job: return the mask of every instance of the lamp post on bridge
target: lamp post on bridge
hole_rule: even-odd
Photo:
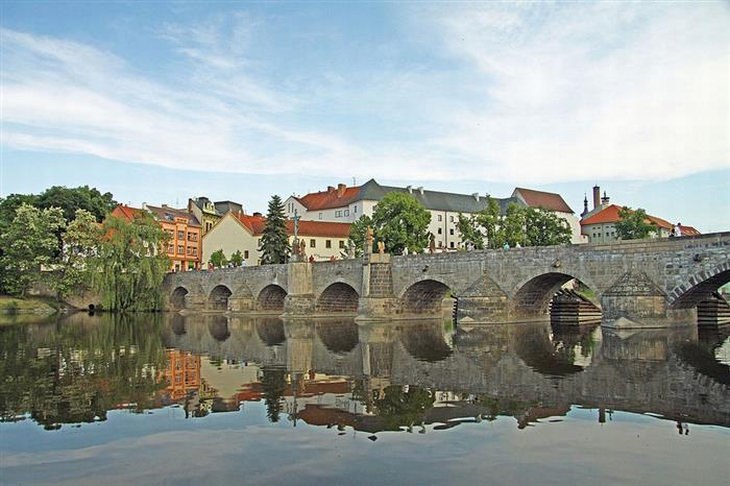
[[[299,242],[298,237],[298,229],[300,217],[298,214],[298,211],[295,207],[294,211],[294,215],[292,219],[293,221],[294,234],[293,245],[293,258],[296,263],[301,259]]]

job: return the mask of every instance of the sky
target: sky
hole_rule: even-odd
[[[248,212],[265,211],[271,195],[307,194],[338,183],[361,184],[374,177],[381,185],[422,186],[430,190],[508,197],[516,186],[560,193],[576,213],[582,212],[584,195],[596,184],[617,204],[644,208],[651,214],[705,231],[730,231],[730,2],[346,2],[342,1],[282,2],[84,2],[3,0],[0,4],[0,198],[12,193],[38,193],[53,185],[91,185],[125,203],[186,205],[189,196],[241,202]]]

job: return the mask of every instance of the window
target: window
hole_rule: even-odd
[[[357,206],[353,207],[353,213],[356,214],[357,212]]]
[[[454,229],[452,228],[453,229],[449,229],[449,234],[453,236],[454,234]]]
[[[438,228],[437,231],[438,234],[442,234],[442,228]]]
[[[182,230],[178,230],[177,233],[177,239],[182,240],[184,239],[184,231]]]
[[[336,210],[335,213],[335,217],[342,217],[342,210]]]
[[[345,214],[343,215],[347,217],[348,215],[349,217],[349,209],[345,209],[343,213]]]
[[[249,257],[249,252],[250,251],[246,250],[244,252],[244,259],[248,259]]]
[[[438,248],[442,248],[443,246],[443,242],[439,240],[438,243]]]
[[[178,245],[177,248],[177,254],[179,255],[183,255],[184,253],[184,246],[182,245]]]
[[[316,240],[314,239],[310,239],[310,248],[315,248],[316,246]]]
[[[325,243],[325,248],[330,249],[332,247],[331,242],[331,240],[326,240]]]
[[[454,249],[452,248],[456,247],[453,245],[455,245],[453,241],[451,242],[450,243],[450,248]]]
[[[196,257],[197,255],[197,248],[193,248],[192,255]]]
[[[449,217],[450,222],[454,223],[452,222],[454,222],[454,217],[453,215]]]
[[[323,213],[320,212],[318,216],[319,219],[321,220],[323,217]]]
[[[345,242],[344,240],[340,240],[339,243],[339,248],[341,249],[345,249]]]
[[[169,244],[168,247],[168,251],[167,249],[168,254],[174,254],[174,244]]]
[[[443,219],[442,215],[440,213],[437,217],[437,221],[441,222]]]
[[[210,221],[207,221],[206,224],[206,232],[212,229],[213,225],[214,224]]]

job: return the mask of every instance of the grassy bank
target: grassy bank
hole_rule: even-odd
[[[53,314],[58,312],[58,305],[53,299],[32,297],[23,299],[15,297],[0,295],[0,315],[27,315],[44,316]]]

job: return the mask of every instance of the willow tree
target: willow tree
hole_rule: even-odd
[[[112,311],[135,311],[156,310],[160,308],[161,300],[161,283],[170,266],[166,251],[168,236],[149,214],[140,212],[131,220],[109,216],[102,225],[102,236],[97,253],[91,261],[92,287],[101,294],[103,308]]]

